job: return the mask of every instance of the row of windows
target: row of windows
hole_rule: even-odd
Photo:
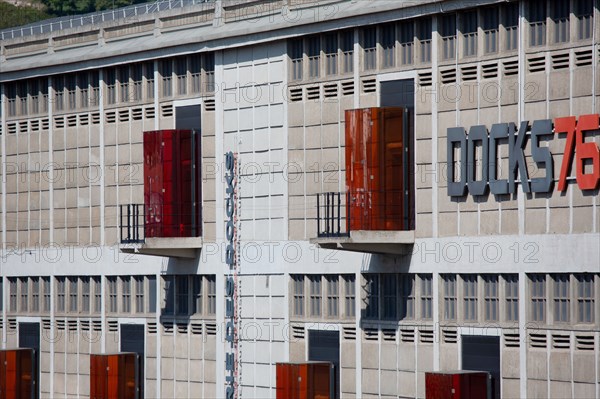
[[[530,46],[539,46],[544,45],[548,42],[557,43],[565,43],[571,41],[571,20],[576,22],[575,40],[584,40],[592,38],[593,22],[594,0],[558,0],[544,1],[530,1],[528,5],[529,41]],[[551,40],[546,39],[551,36]],[[547,20],[551,21],[550,25]]]
[[[158,62],[159,93],[162,98],[168,98],[175,95],[182,96],[198,94],[204,95],[214,92],[214,53],[209,53],[165,59]],[[155,61],[148,61],[103,69],[103,79],[105,86],[105,105],[109,105],[153,100],[155,96]],[[54,94],[51,99],[55,112],[78,110],[99,106],[100,101],[99,95],[100,75],[98,70],[52,76],[52,84]],[[48,111],[48,78],[32,79],[5,84],[7,100],[7,113],[9,117],[40,114]]]
[[[214,275],[171,275],[163,277],[164,300],[163,305],[162,314],[168,316],[180,316],[184,317],[188,316],[201,314],[206,315],[215,315],[216,311],[216,281]]]
[[[291,310],[292,318],[354,318],[355,316],[355,300],[356,296],[355,279],[355,275],[291,275],[292,308]]]

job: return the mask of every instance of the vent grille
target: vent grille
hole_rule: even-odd
[[[532,57],[528,59],[528,69],[529,73],[532,73],[545,72],[546,66],[546,58],[543,56],[539,57]]]
[[[45,330],[50,330],[51,328],[51,320],[49,319],[42,319],[42,328]]]
[[[49,119],[47,118],[45,118],[41,120],[42,128],[44,130],[48,130],[49,128]]]
[[[434,337],[434,331],[429,329],[421,329],[419,330],[419,334],[420,342],[423,343],[428,344],[433,343]]]
[[[482,75],[483,79],[494,79],[498,77],[498,62],[482,65]]]
[[[93,331],[97,332],[101,332],[102,330],[102,324],[101,320],[94,320],[93,319],[92,324]]]
[[[173,115],[173,108],[172,104],[165,104],[161,105],[161,113],[162,117],[172,117]]]
[[[118,321],[116,320],[112,320],[107,322],[108,330],[110,332],[117,332],[118,330]]]
[[[588,351],[593,351],[594,349],[594,336],[592,335],[576,335],[576,348],[577,350]]]
[[[205,111],[215,111],[216,107],[214,98],[209,98],[211,99],[206,99],[204,102],[205,107]]]
[[[440,70],[441,83],[444,84],[451,84],[456,83],[456,69],[454,68],[444,70]]]
[[[557,70],[568,69],[569,67],[569,61],[570,57],[569,53],[564,53],[560,54],[553,54],[551,58],[552,58],[552,66],[553,70]]]
[[[8,321],[8,330],[16,330],[17,326],[17,320],[14,318],[9,318]]]
[[[377,85],[376,84],[376,78],[366,78],[362,80],[362,89],[363,93],[372,93],[376,92]]]
[[[201,323],[192,323],[191,326],[191,331],[193,335],[201,335],[203,330],[203,327]]]
[[[31,131],[39,131],[39,120],[31,120],[30,123],[30,127]]]
[[[343,339],[346,340],[352,341],[356,340],[356,327],[352,326],[347,326],[342,328]]]
[[[56,129],[60,129],[64,128],[65,124],[65,122],[64,117],[55,117],[54,122],[54,128]]]
[[[537,333],[530,333],[529,335],[529,339],[530,347],[535,348],[546,348],[547,346],[547,335],[542,333],[543,334]]]
[[[292,338],[297,339],[304,339],[305,337],[305,332],[304,325],[292,325]]]
[[[443,341],[444,343],[451,344],[457,343],[458,339],[458,336],[457,329],[453,328],[444,328],[442,331]]]
[[[217,329],[216,323],[206,323],[205,328],[206,326],[206,334],[209,335],[213,336],[216,335]]]
[[[462,80],[465,81],[473,81],[477,80],[478,74],[478,69],[476,65],[472,65],[474,66],[466,66],[462,67],[461,72]]]
[[[28,122],[26,121],[21,121],[23,122],[19,122],[19,133],[27,133],[28,129]]]
[[[157,323],[155,322],[150,322],[148,323],[147,324],[147,333],[153,335],[157,333]]]
[[[552,334],[552,347],[556,349],[570,349],[571,343],[570,335],[562,334]]]
[[[318,86],[313,86],[311,87],[307,87],[306,91],[307,95],[307,100],[318,100],[320,95],[320,87]]]
[[[325,84],[323,87],[324,93],[324,97],[327,98],[334,98],[338,97],[338,84],[336,83],[332,83],[328,84]]]
[[[90,324],[89,320],[80,320],[80,325],[81,331],[90,331]]]
[[[130,117],[129,109],[125,110],[119,110],[118,114],[119,122],[125,122],[129,121]]]
[[[76,127],[77,125],[77,115],[71,115],[67,117],[67,126],[70,127]]]
[[[400,331],[400,336],[401,342],[408,343],[414,342],[415,340],[415,332],[413,328],[401,328]]]
[[[56,319],[58,320],[55,320],[56,329],[60,331],[64,331],[65,329],[65,320],[61,319]]]
[[[341,82],[342,94],[344,96],[353,95],[355,91],[354,88],[354,81],[352,80],[348,81]]]
[[[100,124],[100,114],[99,112],[95,112],[91,114],[92,125],[93,124],[95,125]]]
[[[504,336],[504,343],[505,347],[513,347],[515,348],[520,347],[520,334],[518,333],[505,333]]]
[[[518,69],[519,67],[518,60],[512,60],[510,61],[505,61],[503,64],[504,76],[508,77],[509,76],[514,76],[518,75]]]
[[[178,334],[187,334],[188,330],[188,326],[187,324],[179,323],[177,325],[177,330]]]
[[[116,115],[115,111],[109,111],[111,112],[106,112],[106,123],[110,124],[111,123],[115,123],[116,119]]]
[[[382,331],[382,335],[383,341],[390,342],[395,342],[396,340],[397,332],[396,330],[388,329],[383,329]]]
[[[419,85],[423,87],[430,86],[432,85],[432,73],[430,72],[423,72],[418,74],[418,79]]]
[[[143,108],[133,108],[132,111],[132,119],[135,120],[141,120],[143,116]]]
[[[364,339],[367,341],[378,341],[378,330],[374,328],[365,328],[364,331]]]
[[[77,331],[78,329],[78,324],[77,320],[69,320],[68,319],[67,324],[68,331]]]
[[[12,122],[7,124],[7,132],[10,134],[15,134],[17,131],[17,126],[16,122]]]
[[[155,117],[155,109],[152,105],[151,107],[146,107],[145,110],[145,115],[146,119],[154,119]]]
[[[575,52],[575,64],[577,67],[581,67],[588,66],[592,65],[593,59],[593,55],[591,50],[585,50],[583,51],[579,51]]]
[[[173,323],[163,323],[163,333],[168,335],[173,334],[174,330],[174,326]]]
[[[80,114],[79,117],[79,124],[83,126],[85,126],[89,124],[89,115],[87,114]]]
[[[302,101],[303,97],[303,91],[302,87],[291,87],[289,90],[290,101],[293,102],[297,102]]]

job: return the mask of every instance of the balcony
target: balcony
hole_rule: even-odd
[[[170,214],[160,214],[142,204],[121,205],[119,210],[120,222],[120,248],[122,252],[149,255],[186,258],[196,258],[202,247],[202,238],[200,234],[200,227],[192,223],[186,223],[182,220],[195,220],[194,215],[190,215],[174,213]]]
[[[411,221],[412,217],[407,206],[401,203],[402,191],[377,192],[351,191],[349,192],[330,192],[317,194],[317,238],[312,238],[310,242],[326,249],[385,254],[402,255],[409,254],[412,250],[415,236]]]

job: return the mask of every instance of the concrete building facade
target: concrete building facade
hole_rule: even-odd
[[[144,397],[225,397],[227,340],[227,192],[225,153],[236,153],[237,329],[237,392],[243,397],[275,397],[275,363],[325,359],[336,363],[338,396],[370,398],[425,397],[425,371],[482,368],[493,373],[497,397],[600,398],[600,154],[600,4],[599,0],[521,1],[390,1],[220,0],[212,2],[166,2],[0,32],[2,284],[2,348],[11,348],[38,341],[40,397],[89,397],[89,354],[125,351],[143,353]],[[347,208],[346,110],[391,106],[405,109],[411,190],[410,226],[401,231],[348,231],[347,220],[338,214],[342,234],[323,234],[325,193],[340,193],[338,210]],[[190,127],[200,130],[202,236],[165,242],[128,243],[124,232],[132,219],[122,212],[130,204],[144,204],[144,131]]]

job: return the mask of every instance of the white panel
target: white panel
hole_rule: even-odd
[[[229,110],[224,112],[224,131],[227,132],[232,132],[237,130],[238,128],[238,114],[237,110]]]
[[[227,88],[229,89],[234,88],[239,81],[238,78],[238,73],[236,68],[230,68],[228,69],[224,69],[224,84],[225,82]]]
[[[256,107],[255,110],[255,124],[254,126],[256,129],[263,128],[267,127],[269,124],[269,110],[268,106],[262,106],[260,107]],[[272,115],[271,116],[271,120],[273,120]],[[273,109],[271,109],[271,112],[273,112]]]
[[[273,62],[273,60],[269,65],[269,81],[272,82],[282,82],[283,80],[283,75],[284,65],[282,61],[277,61]]]
[[[283,110],[283,105],[281,104],[271,105],[271,114],[270,125],[273,126],[283,126],[283,117],[284,119]]]
[[[253,148],[254,151],[265,151],[269,149],[269,142],[268,129],[264,128],[258,129],[257,127],[253,134],[255,141],[255,145]],[[260,166],[263,167],[263,165]],[[266,122],[266,117],[265,120]]]
[[[239,114],[239,129],[242,130],[250,130],[252,129],[254,124],[253,121],[253,115],[252,108],[243,108],[245,109],[240,109]]]
[[[285,220],[283,219],[272,219],[271,222],[271,235],[270,239],[275,240],[281,240],[285,238],[286,236],[286,227]]]
[[[242,87],[250,85],[253,81],[253,68],[250,66],[240,66],[239,71],[239,83]]]
[[[283,129],[284,128],[273,128],[270,130],[271,134],[270,141],[271,148],[284,148],[285,136],[284,138],[285,133]]]
[[[254,203],[255,209],[255,213],[254,215],[255,219],[264,219],[268,218],[270,214],[270,210],[269,197],[256,197]]]
[[[239,151],[242,152],[252,152],[254,149],[254,136],[255,136],[254,132],[250,130],[251,131],[246,131],[240,132],[239,137],[240,135]]]

